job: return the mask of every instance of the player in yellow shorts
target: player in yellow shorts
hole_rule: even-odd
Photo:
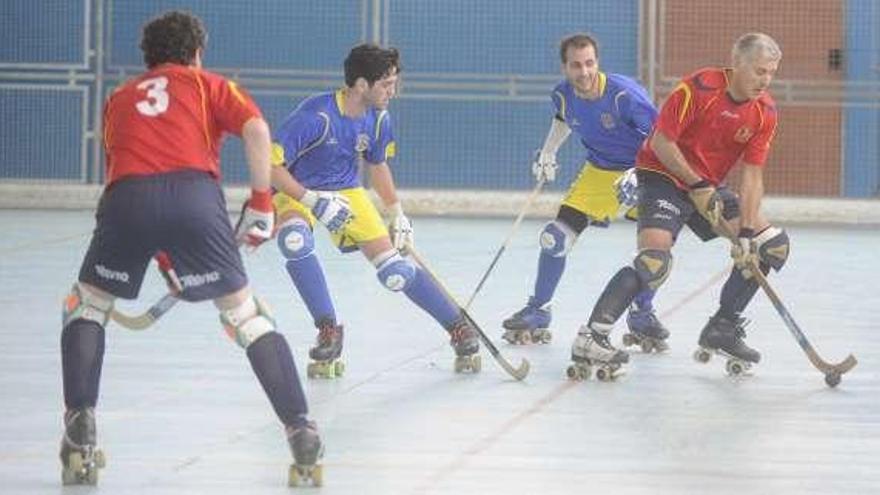
[[[635,81],[622,75],[600,72],[598,64],[598,46],[592,36],[577,34],[564,38],[560,44],[560,55],[565,79],[554,88],[551,97],[556,113],[545,141],[531,168],[537,181],[551,182],[555,179],[557,151],[573,131],[577,135],[586,151],[586,162],[560,205],[556,218],[545,225],[540,235],[540,253],[534,290],[525,307],[504,321],[504,339],[512,343],[549,342],[551,335],[548,329],[551,321],[550,303],[564,271],[567,256],[577,239],[588,226],[607,227],[609,222],[622,215],[635,220],[636,186],[633,166],[636,153],[653,126],[658,112],[643,88]],[[634,335],[655,338],[660,349],[668,333],[656,317],[652,305],[653,292],[647,291],[638,296],[627,320]]]
[[[480,348],[476,333],[453,303],[447,299],[428,273],[398,251],[412,242],[412,227],[398,200],[388,160],[394,157],[396,147],[390,115],[386,109],[391,98],[395,95],[400,68],[398,51],[393,48],[385,49],[369,43],[353,47],[344,63],[345,87],[336,91],[318,94],[306,99],[289,115],[276,132],[273,154],[273,184],[278,191],[274,198],[278,222],[278,245],[288,273],[311,314],[318,329],[317,343],[309,353],[314,362],[309,368],[308,376],[334,377],[343,371],[340,357],[343,344],[343,327],[339,323],[314,246],[313,228],[316,221],[325,225],[339,249],[344,252],[360,250],[375,267],[381,284],[391,291],[402,292],[447,330],[457,357],[456,370],[478,371],[475,356]],[[359,182],[359,162],[366,168],[370,181],[391,217],[390,232]]]

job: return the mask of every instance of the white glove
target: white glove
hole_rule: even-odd
[[[336,233],[346,226],[353,218],[348,198],[338,192],[332,191],[318,191],[306,190],[306,193],[301,197],[299,201],[310,209],[314,216],[332,233]]]
[[[250,198],[244,204],[239,218],[235,227],[235,238],[238,243],[254,247],[258,246],[272,237],[274,225],[274,212],[271,191],[260,191],[252,190]]]
[[[614,185],[618,202],[623,209],[628,210],[634,207],[638,204],[639,196],[637,175],[635,166],[627,170],[619,177],[615,180]]]
[[[532,172],[537,182],[554,182],[557,168],[556,157],[554,153],[545,153],[540,150],[536,152],[536,157],[532,165]]]
[[[389,210],[391,217],[389,224],[389,232],[393,246],[398,250],[402,250],[409,245],[414,245],[414,240],[412,224],[408,217],[404,213],[401,204],[398,202],[390,206]]]

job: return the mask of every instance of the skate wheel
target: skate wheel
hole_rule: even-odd
[[[481,370],[481,356],[479,355],[474,355],[472,359],[471,360],[471,371],[474,373],[479,373]]]
[[[98,468],[95,466],[90,466],[86,471],[84,480],[86,484],[91,485],[96,485],[98,481]]]
[[[693,355],[694,360],[700,363],[708,363],[711,358],[711,353],[703,349],[697,349]]]
[[[524,330],[520,332],[519,339],[518,339],[520,344],[526,345],[530,344],[532,340],[531,335],[528,330]]]
[[[635,345],[635,340],[632,334],[627,333],[623,335],[622,340],[623,346],[627,347],[630,346]]]
[[[307,377],[311,379],[316,377],[317,375],[316,364],[314,363],[309,363],[307,366]]]
[[[590,368],[585,368],[574,364],[567,367],[566,373],[569,379],[576,381],[581,381],[589,378],[591,372]]]
[[[78,476],[76,472],[68,468],[62,468],[62,481],[63,485],[73,485],[78,483]]]
[[[640,347],[643,353],[651,353],[654,348],[654,344],[649,340],[645,340],[641,342]]]
[[[288,486],[295,487],[300,485],[301,481],[301,477],[299,468],[295,464],[290,466],[289,473]]]
[[[544,330],[541,335],[541,339],[540,339],[542,343],[547,344],[551,343],[552,339],[552,334],[549,330]]]
[[[840,383],[842,378],[840,373],[835,371],[831,371],[825,375],[825,381],[828,386],[832,388],[836,387]]]
[[[335,376],[340,377],[344,374],[345,369],[345,365],[344,362],[340,361],[336,361],[334,364],[334,370]]]
[[[94,460],[96,468],[104,468],[106,465],[106,459],[104,454],[102,450],[96,450],[94,454]]]
[[[745,366],[741,362],[734,360],[728,360],[726,364],[726,370],[729,375],[733,376],[737,376],[741,374],[745,371]]]
[[[596,370],[596,378],[600,381],[604,382],[612,380],[612,372],[609,368],[601,367]]]

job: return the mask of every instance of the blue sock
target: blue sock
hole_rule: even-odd
[[[336,316],[334,307],[331,299],[322,268],[318,259],[313,253],[303,258],[296,260],[288,260],[285,265],[288,273],[315,322],[325,319],[329,319],[336,324]]]
[[[542,306],[551,300],[554,294],[565,268],[566,261],[566,257],[557,257],[541,252],[538,264],[538,271],[535,283],[534,294],[530,303],[538,307]]]
[[[417,268],[415,277],[411,283],[404,291],[405,295],[418,306],[428,313],[439,323],[446,329],[455,321],[459,318],[459,309],[448,300],[440,289],[426,272],[421,268]]]
[[[636,296],[634,300],[637,309],[641,311],[653,311],[653,299],[656,293],[656,291],[652,289],[642,289]]]
[[[717,315],[732,321],[736,319],[749,303],[756,293],[759,287],[758,283],[753,278],[745,279],[739,269],[733,268],[729,276],[722,289],[720,300],[720,305]],[[761,261],[760,266],[761,271],[766,275],[769,271],[769,266]]]

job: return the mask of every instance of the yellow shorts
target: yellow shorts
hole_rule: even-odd
[[[353,215],[353,219],[339,233],[331,234],[331,238],[341,252],[350,252],[358,249],[358,245],[373,240],[388,236],[388,232],[383,220],[367,193],[362,187],[336,191],[348,198]],[[289,212],[296,212],[308,221],[310,226],[314,226],[316,219],[309,208],[290,196],[279,192],[274,195],[273,201],[276,212],[279,217]]]
[[[614,185],[615,180],[622,175],[624,171],[605,170],[599,168],[587,161],[571,186],[562,202],[562,204],[581,212],[589,218],[592,225],[605,226],[619,215],[621,206],[617,199],[616,189]],[[633,207],[624,215],[628,219],[633,220],[637,219],[637,208]]]

